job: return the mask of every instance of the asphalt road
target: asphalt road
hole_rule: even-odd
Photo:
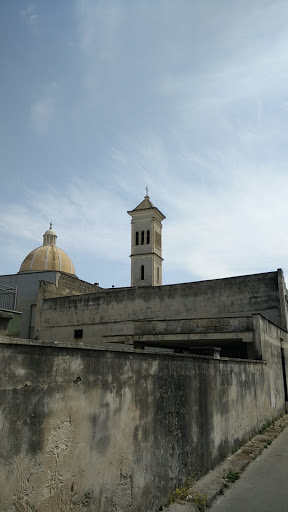
[[[286,428],[272,444],[266,448],[256,460],[252,462],[240,477],[240,479],[230,486],[232,487],[226,490],[224,495],[219,497],[210,509],[210,512],[288,512],[288,428]]]

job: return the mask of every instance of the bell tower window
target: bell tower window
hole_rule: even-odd
[[[144,280],[144,265],[141,265],[141,280]]]
[[[139,245],[139,233],[140,232],[136,231],[135,236],[135,245]]]
[[[146,238],[147,244],[150,244],[150,230],[147,230],[147,237]]]
[[[144,245],[144,231],[141,231],[141,245]]]

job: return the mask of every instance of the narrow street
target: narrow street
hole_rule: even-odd
[[[253,461],[236,482],[226,491],[224,495],[220,496],[210,509],[210,512],[288,512],[288,429],[285,429],[273,443],[265,449],[259,457]]]

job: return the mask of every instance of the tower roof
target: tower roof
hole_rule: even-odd
[[[136,214],[144,211],[147,212],[147,210],[153,210],[159,214],[161,218],[162,221],[166,218],[162,212],[156,207],[153,204],[148,195],[148,190],[146,187],[146,195],[145,195],[143,200],[134,209],[127,212],[130,215]]]
[[[146,209],[155,208],[152,202],[151,201],[149,196],[145,196],[141,203],[137,206],[136,206],[134,210],[141,210]]]

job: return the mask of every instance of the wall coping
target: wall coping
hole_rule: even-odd
[[[260,365],[267,365],[266,361],[249,359],[229,358],[225,357],[218,359],[216,359],[212,356],[193,354],[184,354],[168,352],[163,352],[155,350],[151,350],[147,351],[123,347],[115,347],[83,344],[76,345],[72,343],[67,343],[55,341],[39,340],[34,340],[10,337],[5,335],[0,335],[0,345],[8,345],[33,346],[43,348],[62,348],[70,350],[84,350],[96,352],[112,352],[142,355],[143,357],[153,355],[159,357],[166,357],[196,359],[201,359],[210,360],[218,362],[229,362],[246,363]]]

